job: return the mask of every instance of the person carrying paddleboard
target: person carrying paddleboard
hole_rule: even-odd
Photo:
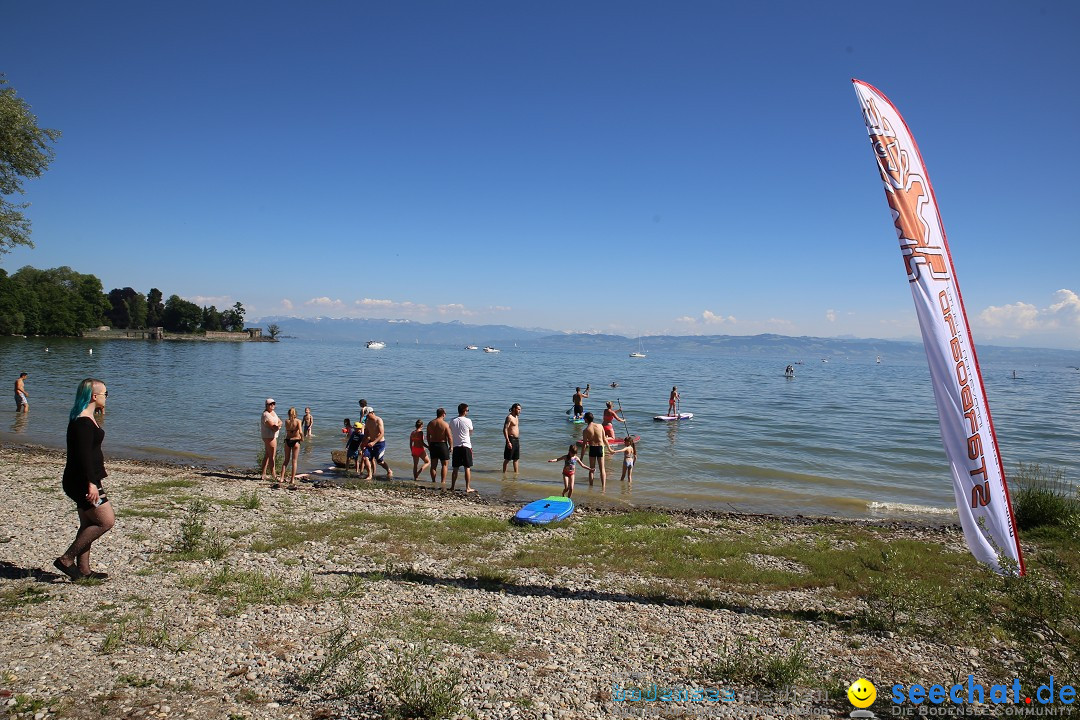
[[[668,415],[677,417],[677,406],[680,396],[675,385],[673,387],[669,397],[669,402]]]

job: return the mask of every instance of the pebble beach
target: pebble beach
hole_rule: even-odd
[[[64,453],[41,447],[0,448],[0,490],[10,503],[0,540],[0,703],[9,716],[44,718],[368,718],[401,716],[401,697],[409,684],[421,694],[446,690],[456,698],[453,718],[563,720],[618,717],[847,717],[852,708],[840,691],[859,677],[897,681],[965,676],[983,666],[978,650],[883,632],[858,633],[831,619],[853,616],[856,600],[810,588],[780,590],[721,584],[707,578],[671,581],[642,572],[603,572],[591,567],[506,566],[545,533],[571,533],[573,525],[617,511],[582,506],[560,528],[519,530],[508,523],[516,507],[404,481],[356,483],[353,487],[270,489],[250,470],[194,468],[107,458],[105,488],[117,514],[116,526],[94,546],[93,568],[111,573],[107,582],[72,582],[52,569],[52,561],[71,541],[78,521],[74,508],[59,488]],[[733,542],[767,531],[776,542],[829,542],[829,529],[868,526],[888,538],[918,537],[952,553],[965,551],[959,527],[669,511],[672,524]],[[811,674],[819,679],[777,692],[711,680],[708,669],[730,658],[740,645],[762,656],[784,657],[799,643]],[[765,545],[746,557],[754,565],[799,573]],[[477,538],[403,533],[412,522],[477,533]],[[673,689],[679,700],[628,701],[627,687],[648,695],[650,688]],[[177,551],[197,520],[205,548],[197,553]]]

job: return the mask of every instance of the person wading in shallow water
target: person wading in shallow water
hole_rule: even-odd
[[[80,526],[74,541],[64,554],[54,561],[54,566],[73,580],[84,578],[103,580],[108,578],[108,573],[93,572],[90,567],[90,552],[92,543],[113,527],[115,520],[114,511],[102,488],[101,480],[107,476],[101,446],[105,434],[94,415],[103,414],[108,393],[105,383],[88,377],[78,385],[75,403],[70,412],[67,433],[67,460],[62,481],[63,491],[77,504]]]
[[[512,461],[515,474],[519,471],[520,448],[519,425],[519,417],[522,405],[515,403],[509,408],[509,413],[504,421],[503,432],[505,442],[504,453],[503,473],[506,472],[508,464]]]

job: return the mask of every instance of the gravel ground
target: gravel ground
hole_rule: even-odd
[[[302,521],[325,521],[328,534],[353,512],[429,518],[510,518],[513,508],[480,498],[440,495],[420,485],[370,483],[357,489],[269,490],[250,473],[109,460],[106,490],[118,513],[117,526],[95,546],[95,568],[112,574],[105,583],[72,583],[52,569],[52,561],[73,538],[77,515],[59,487],[64,457],[54,449],[0,448],[0,489],[10,506],[0,540],[0,709],[22,718],[384,718],[398,704],[392,689],[411,679],[427,697],[437,696],[441,679],[460,673],[461,718],[491,719],[847,717],[852,708],[842,697],[823,700],[823,690],[799,689],[782,695],[728,687],[708,680],[703,669],[726,659],[741,640],[762,654],[784,655],[801,639],[816,674],[834,676],[841,688],[858,677],[938,682],[980,671],[977,650],[883,634],[859,634],[820,620],[791,618],[852,611],[833,595],[807,590],[764,592],[701,583],[715,601],[710,608],[671,600],[694,588],[668,588],[656,579],[585,571],[520,569],[508,577],[486,569],[493,558],[506,557],[531,540],[528,532],[500,533],[499,544],[470,559],[441,546],[399,547],[386,530],[374,530],[345,544],[318,537],[273,550],[273,532]],[[208,502],[204,525],[230,547],[224,559],[178,559],[174,554],[193,495]],[[713,534],[749,534],[778,518],[673,511],[675,521]],[[734,693],[730,701],[619,702],[629,687],[647,691],[654,686],[679,692]],[[890,534],[939,542],[953,551],[964,546],[958,528],[875,523]],[[784,518],[779,540],[819,542],[821,524],[851,525],[859,522]],[[748,557],[756,566],[798,572],[796,563],[761,552]],[[250,510],[237,501],[255,491],[261,504]],[[581,507],[574,517],[615,512]],[[240,604],[235,597],[248,588],[255,601]]]

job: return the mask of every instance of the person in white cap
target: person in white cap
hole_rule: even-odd
[[[261,469],[261,481],[266,481],[267,468],[269,467],[271,476],[275,475],[276,451],[277,436],[282,424],[275,411],[276,403],[273,398],[267,398],[265,402],[265,409],[262,415],[260,425],[261,437],[264,444],[264,457]]]

